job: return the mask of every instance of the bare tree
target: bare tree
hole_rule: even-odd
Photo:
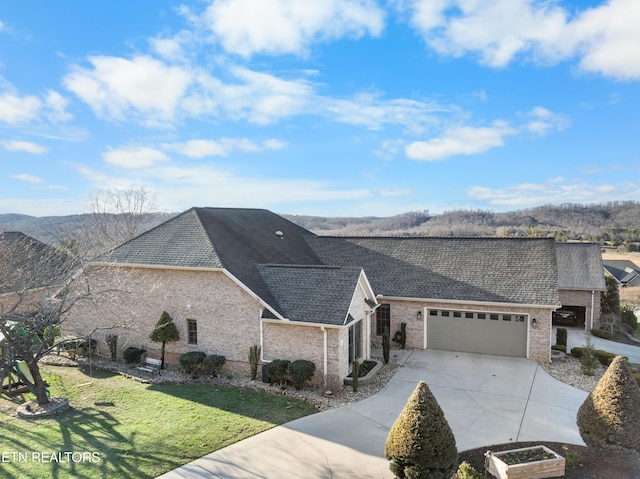
[[[77,271],[78,264],[74,259],[41,242],[20,233],[5,233],[0,236],[0,345],[2,349],[1,359],[3,372],[13,367],[15,361],[24,361],[28,368],[31,378],[24,374],[22,378],[36,395],[37,402],[42,405],[47,404],[49,400],[39,366],[40,359],[51,351],[60,322],[71,306],[79,299],[86,296],[89,292],[74,288],[73,294],[71,286],[79,278],[73,274]]]

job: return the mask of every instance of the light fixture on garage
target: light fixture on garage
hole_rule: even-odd
[[[422,320],[422,312],[420,309],[417,313],[417,320],[420,320],[418,321]]]
[[[532,320],[532,327],[535,328],[537,327],[537,321],[534,317]]]

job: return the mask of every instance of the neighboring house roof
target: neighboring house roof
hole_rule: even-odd
[[[603,265],[604,269],[617,280],[619,284],[625,285],[635,281],[640,275],[640,269],[634,262],[627,260],[604,260]]]
[[[363,269],[357,267],[269,265],[259,265],[258,270],[272,294],[277,303],[277,310],[286,318],[293,321],[310,322],[319,322],[335,325],[346,325],[350,304]]]
[[[30,290],[58,285],[74,267],[76,263],[73,258],[63,253],[49,245],[20,232],[0,232],[0,294]]]
[[[596,243],[557,243],[556,246],[558,269],[558,289],[569,290],[606,291],[606,285],[603,270],[603,263],[601,250],[601,246]]]
[[[358,266],[364,269],[374,291],[384,296],[486,302],[498,302],[543,305],[558,305],[557,277],[555,244],[552,238],[535,239],[523,238],[438,238],[432,237],[410,238],[355,238],[333,237],[306,237],[307,241],[318,256],[327,263]]]

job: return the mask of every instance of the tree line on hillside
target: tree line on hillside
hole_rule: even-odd
[[[319,235],[352,236],[436,236],[440,237],[463,236],[523,237],[528,236],[553,237],[558,241],[590,241],[621,248],[627,251],[638,251],[640,239],[640,202],[624,201],[589,205],[571,204],[551,205],[506,212],[494,212],[483,210],[455,210],[433,215],[428,211],[414,211],[390,217],[324,217],[282,214],[285,218]],[[94,253],[106,250],[172,217],[176,213],[161,213],[156,210],[147,190],[139,188],[128,192],[101,192],[93,197],[90,213],[82,215],[37,218],[23,215],[0,215],[0,231],[20,231],[46,243],[61,245],[67,252],[82,250]]]
[[[546,205],[528,209],[498,213],[482,210],[455,210],[432,216],[428,211],[410,212],[387,218],[370,217],[366,218],[325,218],[305,216],[285,216],[292,221],[318,234],[325,235],[352,236],[378,236],[391,235],[414,236],[490,236],[507,237],[530,236],[553,237],[558,241],[569,241],[573,240],[597,242],[614,246],[623,246],[629,250],[638,249],[636,243],[640,241],[640,202],[627,201],[588,205],[571,204],[553,205]]]

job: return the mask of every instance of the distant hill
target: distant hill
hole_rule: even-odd
[[[322,217],[282,214],[285,218],[319,235],[354,236],[530,236],[553,236],[559,241],[579,240],[606,243],[616,246],[623,244],[635,249],[634,243],[640,242],[640,202],[627,201],[588,205],[569,204],[540,206],[534,208],[498,213],[480,210],[457,210],[431,216],[428,211],[410,212],[390,217]],[[54,244],[80,237],[90,215],[35,217],[16,214],[0,214],[0,231],[20,231],[49,244]],[[144,228],[152,228],[175,214],[159,213],[144,216]]]

